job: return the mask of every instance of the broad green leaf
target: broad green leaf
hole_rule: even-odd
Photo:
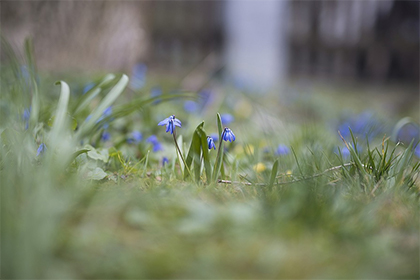
[[[203,128],[199,128],[198,131],[200,136],[201,142],[202,151],[203,159],[204,166],[207,180],[208,184],[211,181],[212,169],[209,157],[209,153],[207,139],[207,135]]]
[[[195,179],[198,181],[200,177],[201,161],[200,162],[201,144],[201,139],[199,130],[203,128],[204,122],[201,122],[197,127],[193,134],[193,136],[188,154],[186,160],[186,168],[191,169],[192,162],[194,162],[194,169]],[[189,176],[189,172],[184,172],[184,179],[185,179]]]
[[[91,180],[100,180],[104,179],[107,175],[108,174],[104,172],[104,170],[99,167],[97,167],[93,170],[88,172],[87,174],[87,178]]]

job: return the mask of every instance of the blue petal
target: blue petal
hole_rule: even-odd
[[[167,125],[170,120],[172,117],[171,115],[170,117],[169,117],[158,123],[158,127],[159,126]]]
[[[174,124],[179,127],[181,127],[181,121],[175,118],[174,120]]]

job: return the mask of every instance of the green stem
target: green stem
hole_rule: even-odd
[[[216,181],[222,164],[218,164],[219,160],[219,159],[222,155],[222,149],[223,139],[225,132],[225,130],[223,130],[219,143],[217,157],[216,155],[215,167],[213,177],[213,181]]]
[[[190,176],[192,176],[190,171],[187,165],[180,149],[176,139],[176,132],[175,125],[172,127],[174,128],[173,131],[173,137],[175,144],[177,150],[181,158],[184,165],[184,170],[185,168],[188,172]]]

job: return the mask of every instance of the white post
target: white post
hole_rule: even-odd
[[[236,85],[245,89],[257,92],[265,92],[276,87],[281,85],[284,80],[287,69],[287,30],[286,26],[287,22],[287,9],[288,5],[287,0],[270,0],[248,1],[228,0],[226,3],[226,12],[225,16],[226,22],[226,58],[227,78]]]

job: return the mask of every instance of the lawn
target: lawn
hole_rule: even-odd
[[[367,88],[335,87],[297,80],[281,90],[262,95],[246,92],[215,82],[196,92],[178,90],[179,84],[172,79],[143,71],[131,76],[120,73],[85,76],[73,74],[66,77],[37,72],[29,41],[24,59],[18,59],[10,50],[10,60],[1,66],[0,170],[1,190],[1,279],[50,279],[207,278],[221,279],[232,278],[271,279],[276,278],[380,278],[419,279],[419,159],[417,111],[413,102],[402,102],[404,107],[394,107],[393,87],[381,96]]]

